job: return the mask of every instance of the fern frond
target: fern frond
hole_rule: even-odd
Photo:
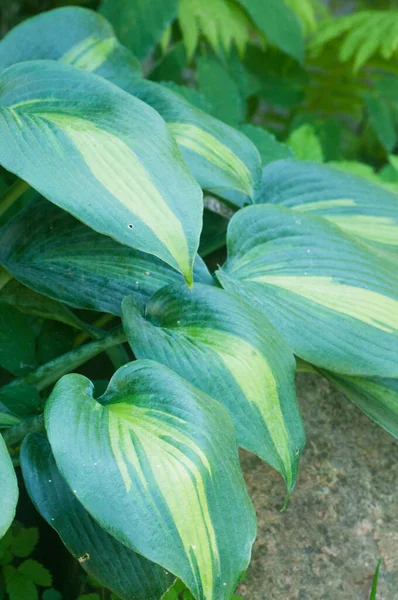
[[[309,49],[312,56],[318,55],[325,45],[333,40],[342,40],[339,51],[339,59],[343,62],[353,61],[353,68],[356,72],[374,56],[380,56],[386,60],[390,60],[396,53],[398,48],[398,10],[385,11],[379,10],[369,10],[356,13],[335,19],[323,21],[311,42]]]
[[[191,59],[195,51],[201,34],[218,55],[221,51],[229,52],[234,42],[239,52],[242,55],[248,42],[252,25],[251,21],[243,9],[237,4],[228,0],[180,0],[179,9],[179,23],[189,59]]]
[[[296,14],[301,24],[304,34],[307,35],[315,33],[317,26],[317,19],[321,17],[325,19],[328,15],[328,11],[324,4],[319,0],[285,0],[285,2]]]

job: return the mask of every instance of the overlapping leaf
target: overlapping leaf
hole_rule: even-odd
[[[91,577],[112,591],[122,600],[159,600],[173,582],[175,578],[161,567],[152,563],[120,543],[99,526],[82,506],[59,473],[48,441],[41,435],[30,434],[24,441],[21,451],[21,464],[25,483],[29,494],[38,511],[49,524],[57,531],[67,548]]]
[[[67,213],[48,202],[42,201],[29,207],[20,213],[1,230],[0,241],[0,263],[21,282],[41,293],[77,308],[92,309],[116,314],[120,314],[122,298],[131,294],[143,305],[150,296],[163,286],[175,282],[183,282],[183,277],[169,265],[150,255],[133,249],[118,243],[109,237],[101,235],[90,229]],[[194,272],[195,280],[212,285],[213,279],[202,260],[197,256],[195,261]]]
[[[22,313],[17,309],[9,305],[0,303],[0,365],[7,370],[16,375],[21,375],[33,369],[36,363],[35,354],[35,338],[33,330],[27,316]]]
[[[201,228],[202,196],[200,189],[184,165],[178,149],[167,130],[166,124],[153,109],[104,79],[69,66],[49,61],[33,61],[18,64],[6,69],[0,77],[0,162],[8,169],[27,181],[47,198],[70,212],[97,231],[113,237],[123,244],[154,254],[182,272],[188,283],[192,282],[192,266]]]
[[[255,531],[254,513],[240,470],[233,424],[225,408],[161,365],[150,361],[137,361],[120,368],[112,379],[106,392],[98,401],[93,398],[93,387],[90,381],[81,375],[67,375],[58,382],[46,406],[46,428],[58,468],[79,500],[96,521],[123,544],[162,566],[183,580],[198,600],[228,600],[241,574],[248,564]],[[98,494],[98,476],[101,476],[101,493]]]
[[[16,475],[3,437],[0,434],[0,488],[1,492],[0,501],[0,539],[3,537],[14,519],[18,496],[18,487]]]
[[[270,323],[257,311],[239,299],[218,288],[198,285],[187,294],[181,285],[165,287],[152,297],[146,307],[144,316],[132,298],[127,298],[123,304],[123,317],[124,327],[135,356],[155,360],[165,365],[210,396],[219,401],[229,410],[235,425],[240,445],[257,454],[280,472],[284,478],[289,492],[293,489],[297,474],[299,457],[304,444],[304,434],[296,399],[294,383],[295,361],[291,351]]]
[[[241,210],[231,220],[228,232],[228,262],[217,274],[225,289],[241,294],[246,300],[259,308],[277,328],[297,355],[311,363],[329,370],[352,375],[398,377],[398,278],[394,264],[382,258],[325,220],[273,205],[256,205]]]
[[[262,182],[262,191],[256,199],[257,203],[270,203],[288,207],[299,213],[311,214],[324,217],[345,231],[385,251],[394,252],[398,251],[398,195],[379,185],[361,177],[319,164],[310,162],[300,162],[292,160],[281,160],[266,166],[263,171]]]
[[[18,26],[0,44],[0,69],[19,61],[39,59],[57,60],[95,73],[111,81],[155,108],[166,121],[179,146],[190,169],[202,187],[229,199],[237,205],[241,205],[254,197],[260,182],[260,160],[255,147],[244,135],[195,107],[179,94],[164,86],[142,79],[137,71],[134,57],[118,43],[110,26],[103,17],[84,8],[65,7],[42,14]]]

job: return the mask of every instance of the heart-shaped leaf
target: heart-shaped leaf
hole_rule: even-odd
[[[29,494],[38,511],[43,517],[58,533],[66,546],[88,574],[123,600],[159,600],[174,581],[174,577],[159,566],[152,563],[121,544],[101,527],[82,506],[59,473],[49,444],[45,437],[37,434],[30,434],[25,438],[21,450],[21,464],[25,483]]]
[[[241,210],[231,220],[228,231],[228,262],[218,273],[219,280],[226,289],[240,294],[250,303],[259,308],[282,334],[297,355],[314,365],[344,374],[389,377],[398,377],[398,277],[393,264],[379,256],[322,218],[298,214],[292,210],[272,205],[256,205]]]
[[[10,526],[14,518],[18,499],[18,487],[17,480],[12,462],[10,457],[3,437],[0,434],[0,488],[1,492],[0,503],[0,539],[2,538]]]
[[[236,427],[239,444],[263,458],[281,473],[285,480],[289,492],[293,489],[297,475],[299,457],[304,445],[304,433],[295,394],[295,363],[293,355],[284,341],[264,316],[240,299],[218,288],[196,285],[187,294],[181,285],[165,287],[152,297],[145,309],[145,316],[132,298],[127,298],[123,303],[123,321],[128,340],[136,357],[155,360],[167,366],[208,395],[221,402],[229,411]]]
[[[159,564],[183,580],[198,600],[228,600],[240,575],[249,562],[251,547],[255,533],[255,517],[240,470],[234,428],[228,413],[224,408],[162,365],[149,361],[137,361],[120,368],[112,379],[106,392],[98,401],[93,398],[93,384],[82,375],[67,375],[57,383],[46,406],[46,428],[58,468],[78,499],[99,524],[126,546]],[[97,493],[99,475],[101,479],[101,494]]]
[[[162,286],[175,282],[184,282],[181,274],[164,262],[150,255],[118,243],[109,237],[99,234],[46,200],[33,204],[17,215],[2,228],[0,238],[0,263],[21,282],[41,293],[77,308],[92,309],[116,314],[120,313],[122,299],[128,295],[133,295],[142,306]],[[214,281],[203,261],[197,255],[194,265],[194,279],[213,286]]]
[[[48,199],[65,209],[97,231],[113,237],[124,244],[155,255],[182,272],[188,283],[192,283],[192,267],[199,240],[203,202],[200,189],[186,168],[176,145],[172,139],[163,120],[152,108],[102,78],[67,65],[49,61],[33,61],[13,65],[0,74],[0,163],[29,183]]]

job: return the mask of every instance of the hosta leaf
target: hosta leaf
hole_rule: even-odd
[[[0,243],[0,263],[6,266],[7,270],[23,283],[41,293],[71,305],[77,308],[92,309],[116,314],[120,313],[122,299],[128,295],[133,295],[143,305],[150,296],[163,286],[175,282],[183,282],[182,275],[167,264],[152,256],[118,243],[109,237],[101,235],[90,229],[66,212],[46,201],[40,201],[20,213],[1,230]],[[212,284],[213,280],[202,260],[197,256],[194,268],[194,278],[205,283]]]
[[[142,79],[137,72],[134,59],[117,41],[110,25],[103,17],[89,10],[73,7],[66,7],[47,12],[29,20],[15,28],[0,44],[0,68],[24,60],[46,59],[57,60],[94,73],[104,77],[155,108],[166,121],[182,151],[186,162],[201,186],[240,205],[252,198],[260,182],[260,160],[256,149],[245,136],[190,104],[184,97],[169,88]]]
[[[14,519],[18,496],[18,487],[16,475],[3,437],[0,434],[0,487],[1,491],[0,504],[0,539],[3,537]]]
[[[138,58],[144,59],[155,46],[160,39],[163,32],[171,23],[177,15],[178,4],[178,0],[152,0],[149,2],[146,0],[136,0],[132,2],[129,0],[102,0],[100,9],[102,13],[112,24],[118,37],[123,44],[132,50]]]
[[[33,61],[15,65],[5,70],[0,77],[0,162],[8,169],[27,181],[47,198],[76,216],[95,230],[113,237],[122,243],[158,256],[182,272],[188,283],[192,282],[192,263],[197,247],[201,227],[202,199],[201,191],[187,170],[164,122],[153,109],[101,78],[66,65],[48,61]]]
[[[0,404],[1,410],[17,415],[19,417],[26,417],[32,415],[36,412],[41,399],[38,390],[32,386],[21,382],[17,385],[7,386],[0,389]]]
[[[309,216],[275,205],[256,205],[241,210],[231,220],[228,231],[228,260],[225,267],[217,273],[225,289],[241,294],[249,302],[261,309],[288,342],[295,354],[314,365],[345,374],[388,377],[398,376],[398,278],[393,264],[374,253],[365,245],[348,236],[332,224],[321,218]]]
[[[25,483],[29,494],[37,509],[43,517],[59,534],[64,544],[90,576],[116,594],[123,600],[158,600],[173,583],[174,577],[162,568],[150,562],[121,544],[101,527],[82,506],[59,473],[48,442],[43,436],[30,434],[25,440],[21,449],[21,464]]]
[[[290,160],[282,160],[269,165],[263,170],[261,194],[256,198],[256,202],[278,204],[292,209],[297,213],[304,213],[323,217],[345,231],[381,249],[396,252],[398,248],[398,195],[385,188],[362,177],[312,162],[301,162]]]
[[[7,370],[16,375],[21,375],[33,369],[36,363],[35,354],[35,336],[28,317],[15,308],[6,304],[0,303],[0,365]]]
[[[395,437],[398,438],[398,379],[376,378],[367,378],[344,376],[325,371],[320,372],[339,389],[343,394],[369,417]]]
[[[67,375],[58,382],[46,406],[46,428],[58,467],[78,499],[93,517],[123,544],[162,566],[183,580],[198,600],[227,600],[249,560],[255,529],[254,513],[240,471],[234,429],[227,410],[162,365],[149,361],[137,361],[120,368],[112,379],[106,392],[98,401],[93,398],[93,387],[90,381],[81,375]],[[97,494],[99,477],[101,481],[101,494]]]
[[[241,300],[216,287],[197,285],[187,294],[181,285],[165,287],[152,297],[146,307],[144,316],[132,298],[127,298],[123,304],[123,321],[128,340],[136,357],[152,359],[165,365],[210,396],[219,401],[228,409],[236,427],[239,444],[263,458],[281,473],[290,492],[294,486],[297,474],[299,456],[304,444],[304,433],[296,400],[294,379],[295,363],[293,355],[286,344],[268,321],[258,312]]]

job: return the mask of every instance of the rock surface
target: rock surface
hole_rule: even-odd
[[[379,581],[377,600],[397,600],[398,594],[398,442],[366,417],[325,381],[315,375],[303,374],[298,376],[298,395],[307,434],[307,445],[302,458],[299,478],[288,507],[284,513],[279,511],[284,499],[284,486],[278,475],[256,457],[247,453],[242,453],[242,465],[258,516],[258,535],[246,580],[238,589],[244,600],[369,600],[373,575],[379,556],[383,558]]]

